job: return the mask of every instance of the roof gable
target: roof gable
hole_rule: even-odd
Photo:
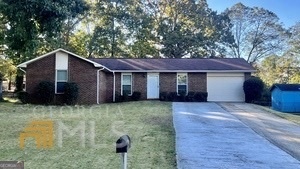
[[[25,62],[18,65],[17,67],[22,68],[26,68],[28,64],[32,63],[41,59],[45,57],[49,56],[58,52],[63,52],[78,58],[83,60],[92,64],[96,67],[104,67],[104,66],[98,63],[94,62],[93,61],[80,56],[66,50],[60,48],[45,54],[37,57],[35,58]]]
[[[300,91],[300,84],[274,84],[271,88],[270,90],[272,91],[273,90],[276,88],[277,88],[282,91]]]
[[[174,71],[179,72],[179,71],[194,72],[235,72],[254,72],[255,70],[250,64],[243,59],[238,58],[214,59],[202,59],[204,58],[198,59],[111,59],[105,58],[97,59],[89,59],[91,60],[105,66],[114,71],[119,72],[124,72],[128,71],[137,72],[153,71],[162,72],[170,72]]]

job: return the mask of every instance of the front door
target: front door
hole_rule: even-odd
[[[147,78],[147,99],[158,99],[159,97],[159,74],[157,73],[148,73]]]

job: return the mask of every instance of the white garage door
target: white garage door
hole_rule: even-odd
[[[239,102],[244,102],[245,98],[243,89],[244,77],[244,73],[207,73],[207,81],[208,101],[212,101]]]

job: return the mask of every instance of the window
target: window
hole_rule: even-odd
[[[126,94],[131,95],[132,93],[132,74],[122,74],[122,78],[121,93],[122,95],[126,93]]]
[[[178,73],[177,76],[177,92],[178,94],[183,93],[187,94],[187,73]]]
[[[56,70],[56,93],[64,93],[64,87],[66,83],[68,80],[67,70]]]

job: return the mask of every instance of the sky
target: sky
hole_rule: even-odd
[[[252,7],[261,7],[268,10],[273,12],[278,16],[280,20],[286,28],[288,28],[294,25],[298,22],[300,21],[300,0],[207,0],[207,2],[210,8],[215,11],[218,11],[218,13],[223,12],[226,8],[230,8],[231,7],[235,4],[239,2],[243,3],[245,6]]]

